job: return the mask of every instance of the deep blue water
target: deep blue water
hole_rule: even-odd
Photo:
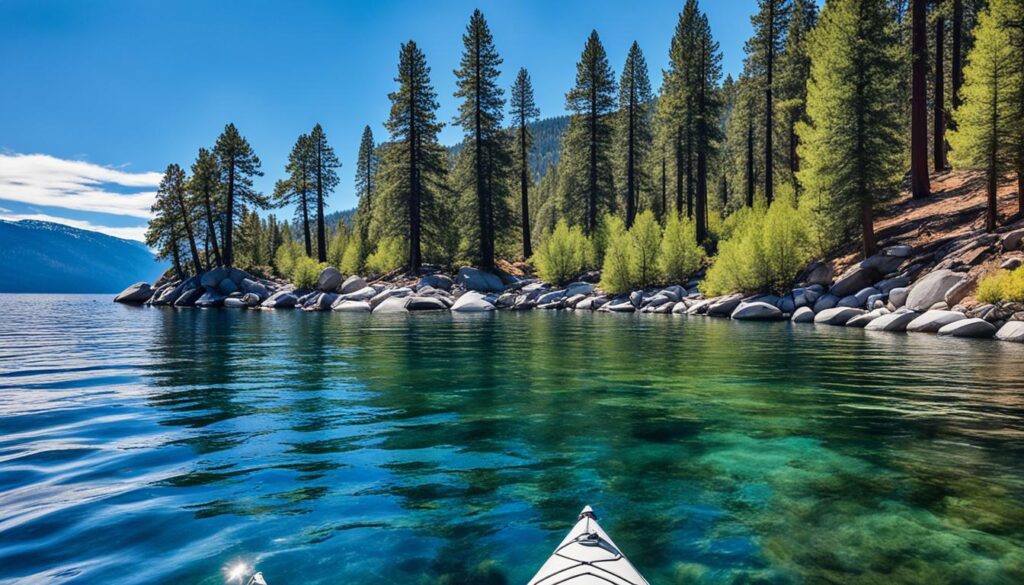
[[[587,503],[640,571],[653,583],[1024,583],[1024,346],[785,323],[760,324],[675,316],[535,312],[466,316],[446,314],[391,316],[160,309],[113,305],[109,296],[76,297],[0,295],[0,583],[225,583],[224,569],[242,563],[261,569],[272,585],[307,583],[526,583]]]

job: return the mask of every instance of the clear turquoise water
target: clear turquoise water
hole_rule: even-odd
[[[585,503],[597,508],[603,524],[639,569],[654,583],[1024,583],[1024,346],[785,324],[758,324],[673,316],[531,312],[462,317],[445,314],[392,317],[274,312],[170,310],[113,305],[108,297],[3,296],[0,302],[0,583],[224,583],[223,568],[241,562],[257,566],[273,585],[308,583],[525,583],[561,538]]]

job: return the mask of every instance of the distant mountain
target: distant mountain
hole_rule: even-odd
[[[154,282],[169,266],[165,263],[158,263],[151,252],[140,242],[117,238],[100,233],[48,222],[29,220],[14,222],[0,220],[0,292],[47,293],[115,293],[138,281]]]
[[[561,139],[569,123],[569,115],[542,119],[532,123],[528,124],[533,136],[533,146],[529,158],[529,164],[531,172],[535,181],[539,181],[549,168],[558,162],[561,145]],[[456,156],[464,146],[462,142],[449,147],[449,151],[452,156]]]

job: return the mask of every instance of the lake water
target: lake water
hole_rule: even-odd
[[[113,305],[110,297],[0,296],[0,583],[225,583],[225,568],[244,563],[262,570],[271,585],[331,583],[524,584],[561,539],[584,503],[594,506],[610,535],[652,583],[1024,583],[1024,345],[780,323],[746,323],[676,316],[535,312],[464,316],[437,314],[393,316],[157,309]]]

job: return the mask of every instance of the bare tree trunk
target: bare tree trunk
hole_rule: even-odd
[[[944,46],[945,20],[941,15],[936,19],[935,34],[936,49],[935,53],[933,123],[933,149],[934,171],[943,172],[946,167],[945,140],[946,114],[944,96],[945,89],[944,78]]]
[[[928,172],[927,137],[927,108],[926,97],[927,53],[926,0],[911,0],[912,24],[912,81],[911,104],[911,189],[913,198],[924,198],[930,196],[930,188]]]

